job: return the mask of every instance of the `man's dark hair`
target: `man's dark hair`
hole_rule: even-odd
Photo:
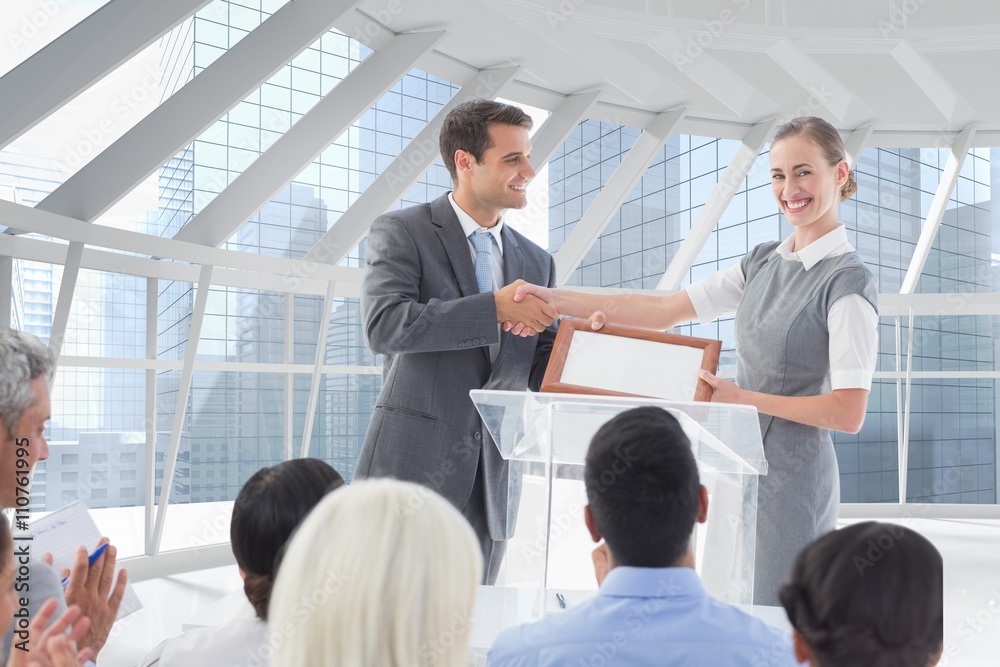
[[[267,609],[277,571],[278,556],[294,530],[327,493],[345,484],[338,472],[325,462],[314,458],[289,460],[274,466],[262,468],[247,480],[236,498],[232,515],[230,535],[232,549],[237,563],[245,575],[244,590],[260,619],[267,621]]]
[[[531,117],[518,107],[491,100],[477,99],[460,104],[448,113],[441,128],[439,140],[441,155],[445,166],[449,172],[453,181],[457,182],[457,171],[454,158],[456,150],[464,150],[473,156],[477,162],[481,161],[485,151],[493,146],[489,133],[489,124],[500,124],[518,126],[530,130],[533,123]]]
[[[824,534],[799,553],[791,574],[791,581],[782,587],[779,596],[791,623],[802,635],[812,652],[817,663],[823,667],[902,667],[912,665],[928,665],[940,649],[943,638],[943,561],[940,552],[923,536],[900,525],[868,521]]]
[[[587,454],[584,476],[589,506],[597,527],[619,564],[638,567],[666,567],[674,565],[686,551],[698,513],[700,482],[696,463],[689,440],[676,419],[662,408],[640,407],[621,413],[603,425],[593,437]]]

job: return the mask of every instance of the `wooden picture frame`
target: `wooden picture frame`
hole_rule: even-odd
[[[722,345],[721,341],[616,325],[607,325],[596,331],[592,330],[588,319],[562,318],[541,387],[542,392],[623,396],[708,402],[712,400],[713,387],[698,377],[698,370],[703,368],[716,375]]]

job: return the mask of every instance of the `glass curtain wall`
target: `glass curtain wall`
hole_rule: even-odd
[[[681,135],[672,136],[574,274],[570,284],[596,287],[655,288],[733,153],[734,141]],[[915,379],[912,389],[907,500],[915,502],[996,503],[997,395],[995,379]],[[880,293],[898,292],[950,151],[937,149],[867,148],[856,166],[859,191],[839,209],[851,242],[878,277]],[[997,290],[996,251],[1000,230],[992,215],[990,182],[996,149],[975,149],[968,155],[918,287],[921,292],[988,292]],[[897,381],[878,376],[873,384],[865,426],[858,435],[836,433],[834,439],[840,467],[842,502],[898,502]],[[764,241],[783,239],[792,230],[777,210],[771,191],[766,146],[683,281],[682,288],[738,261],[751,248]],[[575,197],[588,176],[600,174],[604,182],[638,136],[637,129],[583,121],[552,160],[550,192],[566,194],[551,201],[550,222],[554,238],[563,238],[587,210]],[[915,329],[914,370],[995,371],[997,318],[987,316],[917,317]],[[722,371],[735,372],[735,341],[732,317],[704,326],[695,324],[678,327],[680,333],[723,340]],[[881,318],[879,376],[896,372],[895,318]],[[908,338],[903,336],[904,357]]]

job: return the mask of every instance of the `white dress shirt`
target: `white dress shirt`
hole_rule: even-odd
[[[870,389],[877,360],[878,336],[878,316],[873,306],[860,294],[849,294],[837,300],[830,306],[827,322],[829,333],[829,356],[832,390],[852,388]],[[743,294],[745,279],[741,263],[737,263],[687,288],[688,295],[702,325],[736,312]],[[804,270],[808,271],[824,258],[838,256],[855,250],[848,241],[845,227],[839,224],[835,229],[797,252],[792,252],[794,237],[790,236],[779,245],[768,261],[793,261],[802,263]]]
[[[476,259],[476,251],[474,243],[468,236],[481,229],[485,229],[492,235],[495,242],[492,246],[492,254],[494,285],[494,291],[500,286],[504,286],[503,267],[503,241],[502,237],[503,221],[502,216],[498,223],[490,228],[484,228],[459,206],[454,200],[453,193],[448,193],[448,199],[460,222],[464,233],[469,242],[470,250],[474,266]]]

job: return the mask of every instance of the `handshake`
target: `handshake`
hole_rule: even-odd
[[[528,283],[519,279],[496,292],[495,295],[498,323],[502,324],[503,330],[522,337],[529,337],[542,332],[560,317],[560,296],[563,291]],[[606,319],[603,312],[597,311],[590,316],[592,329],[600,329],[604,324]]]

